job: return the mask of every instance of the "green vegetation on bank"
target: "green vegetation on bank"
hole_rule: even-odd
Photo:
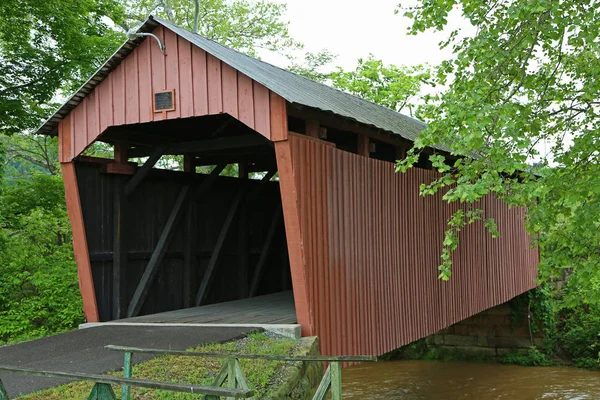
[[[75,329],[83,320],[81,299],[78,288],[77,271],[73,256],[71,240],[71,231],[65,207],[62,181],[60,177],[31,170],[30,178],[3,182],[0,201],[0,345],[49,335]]]
[[[143,379],[171,382],[199,384],[210,386],[223,365],[223,361],[216,358],[164,356],[135,365],[133,369],[133,377]],[[291,355],[306,355],[310,349],[307,342],[271,336],[265,333],[252,333],[245,338],[224,343],[218,343],[201,346],[190,350],[204,352],[220,352],[254,354]],[[249,386],[256,392],[256,399],[273,398],[282,384],[296,367],[297,363],[261,360],[240,360],[241,367],[247,378]],[[94,383],[86,382],[76,382],[17,398],[21,400],[56,400],[69,399],[74,400],[87,399]],[[203,396],[140,388],[132,388],[132,398],[145,400],[176,399],[180,400],[201,398]],[[114,386],[115,392],[120,399],[120,387]],[[121,375],[119,371],[110,374]]]

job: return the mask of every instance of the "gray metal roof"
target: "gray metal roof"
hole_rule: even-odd
[[[154,16],[150,16],[137,32],[151,32],[159,24],[171,30],[185,39],[276,93],[291,103],[309,107],[336,114],[402,137],[409,140],[414,141],[418,134],[426,125],[422,122],[387,108],[293,73],[226,47]],[[59,119],[63,118],[113,70],[142,40],[137,39],[125,43],[87,83],[49,119],[39,128],[37,133],[55,135]]]

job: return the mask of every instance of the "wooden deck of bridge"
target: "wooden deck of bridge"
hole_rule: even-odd
[[[147,323],[184,324],[261,324],[296,324],[297,320],[292,291],[278,293],[245,299],[202,306],[118,320],[114,323]]]

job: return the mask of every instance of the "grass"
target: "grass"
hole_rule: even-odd
[[[158,381],[196,384],[209,386],[222,367],[225,360],[213,358],[172,356],[164,356],[135,365],[133,369],[133,377]],[[305,354],[304,342],[280,337],[275,337],[265,333],[251,333],[245,338],[228,342],[203,345],[189,350],[203,352],[223,352],[274,355],[284,355]],[[240,360],[241,367],[246,376],[249,385],[255,392],[255,398],[269,398],[271,393],[276,391],[279,383],[283,381],[289,369],[294,368],[294,363],[287,362],[260,360]],[[87,399],[93,387],[93,383],[87,382],[76,382],[19,397],[18,400],[56,400],[69,399],[74,400]],[[201,399],[203,395],[196,395],[133,387],[133,399],[148,400],[172,399],[176,400]],[[113,386],[114,391],[120,400],[120,386]],[[108,375],[121,375],[123,372],[116,371]]]

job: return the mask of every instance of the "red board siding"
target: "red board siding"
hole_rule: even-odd
[[[538,251],[530,248],[530,238],[523,226],[524,210],[515,208],[511,209],[503,202],[488,197],[480,205],[487,215],[496,219],[502,238],[492,239],[480,222],[470,226],[461,233],[461,243],[454,256],[453,275],[449,282],[439,281],[437,268],[446,222],[458,206],[442,202],[441,195],[424,197],[418,195],[420,184],[436,177],[433,171],[413,169],[405,174],[394,174],[393,164],[338,150],[317,140],[290,133],[288,142],[280,142],[276,148],[279,157],[289,144],[294,189],[283,193],[284,181],[291,175],[281,176],[284,208],[296,204],[301,235],[300,243],[290,244],[302,247],[303,259],[293,261],[290,248],[291,269],[296,269],[296,276],[304,276],[310,325],[305,330],[320,337],[323,354],[382,354],[430,334],[533,288],[538,264]],[[286,232],[291,231],[286,217]]]
[[[153,39],[146,39],[111,72],[65,119],[70,118],[71,139],[61,138],[62,148],[60,162],[68,162],[80,154],[110,126],[142,123],[152,121],[225,113],[232,115],[267,138],[271,137],[270,113],[270,96],[275,96],[279,102],[275,107],[278,111],[286,101],[271,93],[268,89],[162,26],[153,31],[166,46],[166,56],[162,54]],[[152,108],[153,91],[175,89],[175,111],[153,113]],[[285,133],[283,124],[279,129],[283,138]]]

